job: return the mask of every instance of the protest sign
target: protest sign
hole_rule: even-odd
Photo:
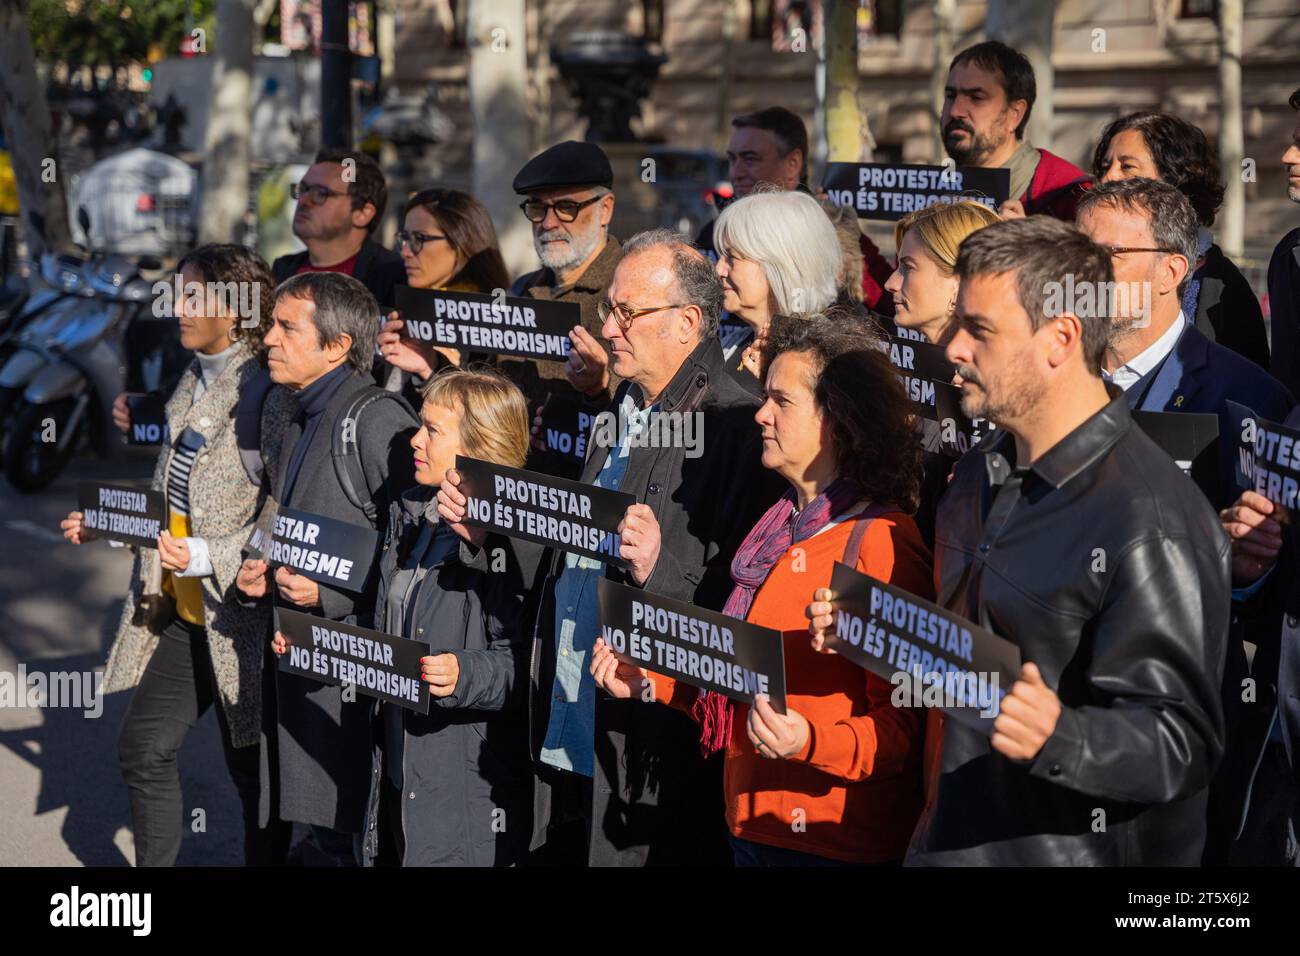
[[[961,408],[961,389],[948,383],[936,382],[934,386],[936,419],[940,427],[940,451],[952,457],[961,457],[997,427],[990,421],[981,417],[972,421],[966,417]]]
[[[396,286],[395,292],[396,305],[405,324],[404,334],[408,339],[464,350],[566,362],[571,344],[568,333],[580,322],[580,309],[577,303],[466,292],[456,292]]]
[[[955,370],[953,364],[946,359],[943,348],[928,342],[893,336],[888,336],[884,344],[890,361],[899,371],[904,390],[919,415],[931,420],[937,420],[935,383],[950,383]]]
[[[274,534],[274,526],[279,507],[278,502],[268,496],[264,503],[261,511],[257,517],[253,528],[244,546],[243,551],[246,556],[258,560],[268,560]]]
[[[1219,417],[1210,413],[1161,412],[1136,410],[1131,413],[1133,419],[1145,433],[1171,457],[1175,463],[1203,492],[1210,501],[1217,501],[1221,483],[1218,436],[1219,430]]]
[[[835,624],[827,644],[856,664],[895,685],[894,703],[906,706],[939,706],[961,722],[989,735],[1001,701],[1020,674],[1021,660],[1018,646],[918,596],[837,562],[831,579]]]
[[[1229,400],[1227,406],[1231,421],[1240,423],[1237,428],[1236,480],[1240,489],[1255,491],[1275,504],[1287,509],[1295,509],[1300,491],[1300,431],[1260,417],[1248,407]]]
[[[618,556],[620,541],[617,529],[628,507],[637,502],[634,496],[578,482],[457,455],[455,467],[461,477],[460,491],[467,497],[465,524],[484,527],[508,536],[562,549],[625,568],[628,563]]]
[[[547,451],[563,458],[579,462],[585,461],[588,438],[597,415],[581,407],[576,401],[564,395],[551,395],[542,410],[542,425]]]
[[[157,539],[166,526],[166,507],[164,493],[149,489],[107,483],[83,482],[78,484],[78,507],[84,514],[84,525],[92,537],[118,541],[126,544],[157,549]]]
[[[165,414],[165,403],[161,396],[150,394],[133,396],[128,399],[128,408],[130,412],[130,427],[126,435],[127,444],[139,446],[155,446],[170,443],[170,436]]]
[[[767,694],[776,712],[786,713],[786,696],[783,635],[780,631],[759,626],[709,610],[602,578],[597,583],[602,638],[620,660],[707,690],[715,691],[736,700],[752,703],[755,694]]]
[[[376,560],[378,533],[372,529],[281,505],[274,513],[269,552],[264,551],[265,558],[271,565],[283,565],[317,582],[354,593],[365,592],[368,577]],[[256,527],[250,538],[250,545],[257,536]]]
[[[279,669],[331,685],[354,684],[359,693],[424,714],[430,711],[429,684],[421,679],[420,658],[430,655],[430,645],[292,610],[282,606],[277,608],[277,628],[288,643],[288,650],[277,658]]]
[[[985,168],[906,164],[857,163],[830,163],[822,185],[833,203],[855,209],[860,219],[896,221],[908,213],[942,202],[970,199],[980,202],[995,210],[1010,197],[1010,170],[1006,168]]]

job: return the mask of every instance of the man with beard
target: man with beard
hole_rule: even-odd
[[[277,283],[297,274],[313,272],[336,272],[352,276],[366,286],[384,311],[392,307],[394,285],[406,283],[402,258],[371,239],[386,208],[387,192],[385,176],[375,161],[363,152],[348,150],[322,150],[292,191],[298,202],[292,225],[293,233],[307,246],[306,250],[276,258],[271,271]]]
[[[963,414],[994,420],[998,430],[959,461],[936,519],[936,602],[1017,645],[1023,663],[1018,677],[983,728],[951,718],[945,721],[931,800],[914,835],[906,862],[922,865],[1196,865],[1204,842],[1207,786],[1223,752],[1223,715],[1219,698],[1230,604],[1229,543],[1204,495],[1133,421],[1124,394],[1100,376],[1110,320],[1094,310],[1053,303],[1053,289],[1109,285],[1114,277],[1108,252],[1064,223],[1039,215],[990,225],[966,237],[956,262],[958,328],[946,349],[961,381]]]
[[[501,357],[497,366],[522,388],[534,417],[546,405],[550,413],[598,412],[607,406],[612,386],[608,348],[599,335],[603,323],[597,311],[621,257],[621,243],[607,231],[615,206],[612,169],[604,152],[595,144],[567,141],[547,149],[524,165],[513,181],[514,190],[525,197],[520,208],[532,225],[533,242],[542,268],[517,279],[509,295],[576,303],[580,309],[580,322],[570,333],[572,348],[567,362]],[[536,446],[527,467],[565,477],[576,477],[582,463],[570,457],[539,451]]]
[[[1037,92],[1032,66],[1023,54],[997,41],[986,41],[960,52],[952,61],[945,87],[941,123],[945,150],[958,166],[1011,169],[1009,198],[998,210],[1004,219],[1043,213],[1072,222],[1076,202],[1090,182],[1088,175],[1074,165],[1044,149],[1037,149],[1023,137]]]

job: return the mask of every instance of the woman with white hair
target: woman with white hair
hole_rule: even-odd
[[[756,191],[728,205],[715,222],[714,241],[719,257],[715,268],[724,285],[724,308],[744,323],[743,329],[723,335],[721,344],[729,367],[750,391],[760,392],[759,354],[771,322],[775,315],[808,315],[822,312],[836,302],[842,254],[836,230],[815,198],[801,191]]]

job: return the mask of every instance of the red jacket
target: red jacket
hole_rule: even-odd
[[[1091,188],[1091,177],[1068,161],[1044,149],[1040,149],[1040,158],[1029,188],[1019,199],[1025,210],[1026,215],[1046,214],[1067,222],[1074,222],[1077,202],[1083,192]]]

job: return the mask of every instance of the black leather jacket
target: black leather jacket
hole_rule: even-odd
[[[1061,698],[1062,710],[1053,735],[1029,764],[1015,763],[992,750],[988,737],[953,720],[946,720],[938,785],[913,837],[909,865],[1197,865],[1205,839],[1206,787],[1223,753],[1224,728],[1220,697],[1230,606],[1229,542],[1204,496],[1133,422],[1123,394],[1112,390],[1112,401],[1025,470],[1016,470],[1014,437],[998,432],[960,460],[937,519],[936,583],[939,603],[1016,643]]]

